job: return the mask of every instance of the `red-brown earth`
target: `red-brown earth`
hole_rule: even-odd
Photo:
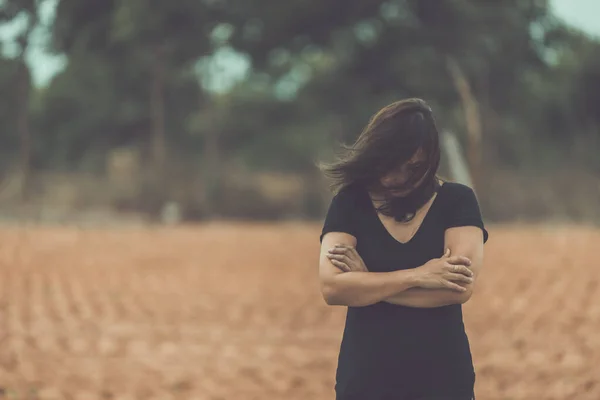
[[[220,224],[187,227],[80,230],[76,228],[3,228],[0,233],[0,398],[29,399],[125,399],[254,400],[333,399],[334,369],[344,321],[344,308],[325,305],[318,291],[317,272],[319,226],[304,224]],[[478,400],[600,400],[600,262],[600,231],[583,227],[562,227],[492,226],[486,247],[485,264],[474,296],[463,308],[476,366]]]

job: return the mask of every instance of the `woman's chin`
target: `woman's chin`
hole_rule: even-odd
[[[404,197],[410,194],[410,190],[391,190],[390,193],[393,197]]]

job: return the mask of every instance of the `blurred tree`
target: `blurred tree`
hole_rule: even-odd
[[[12,166],[12,164],[19,161],[13,159],[15,149],[19,149],[19,138],[16,127],[16,120],[14,117],[17,113],[17,105],[14,100],[15,96],[10,94],[15,93],[14,81],[15,73],[17,69],[17,61],[9,58],[0,57],[0,90],[8,95],[0,96],[0,119],[2,122],[2,127],[0,131],[0,166],[3,176]]]
[[[183,0],[175,2],[148,1],[110,1],[94,5],[91,9],[86,3],[70,0],[62,0],[58,6],[54,32],[55,50],[67,52],[72,60],[79,59],[83,62],[88,55],[101,59],[111,72],[115,93],[131,99],[126,109],[134,110],[148,117],[150,136],[150,153],[154,175],[150,198],[156,199],[160,205],[168,194],[167,188],[168,144],[179,131],[179,141],[190,142],[186,130],[189,125],[187,121],[200,105],[206,106],[197,79],[191,72],[196,61],[212,51],[210,33],[224,16],[223,5],[218,2],[200,2],[192,0]],[[211,154],[217,151],[212,135],[205,131],[203,147],[212,149]],[[116,95],[112,104],[122,103]],[[168,141],[166,133],[167,128],[171,134]],[[116,110],[117,115],[123,112],[122,108]],[[148,99],[147,107],[143,104]]]
[[[206,3],[193,0],[181,0],[177,2],[151,1],[118,1],[113,12],[111,39],[114,44],[128,49],[130,58],[138,65],[150,65],[150,110],[152,133],[152,152],[157,174],[161,176],[161,180],[166,178],[165,172],[167,149],[165,134],[165,85],[168,77],[210,51],[209,32],[217,24],[219,12]]]
[[[293,0],[284,4],[269,0],[179,0],[171,2],[107,0],[102,2],[59,0],[52,32],[53,50],[68,56],[68,67],[47,87],[34,94],[33,129],[44,133],[34,144],[34,160],[41,166],[58,165],[100,167],[105,154],[115,146],[132,145],[141,149],[155,177],[147,197],[154,199],[153,211],[174,193],[165,177],[177,163],[203,169],[206,208],[219,212],[218,187],[227,166],[235,165],[254,170],[267,169],[300,173],[316,185],[313,162],[318,158],[331,156],[333,140],[352,141],[375,110],[400,98],[415,96],[426,98],[432,105],[442,128],[454,130],[469,149],[471,170],[482,173],[483,156],[489,165],[520,166],[536,164],[541,157],[551,160],[568,145],[588,149],[598,130],[598,115],[592,107],[597,91],[598,42],[573,33],[553,17],[545,0],[468,1],[404,0],[333,2]],[[246,70],[247,59],[251,61],[242,80],[227,83],[227,69]],[[8,62],[0,65],[0,82],[10,83],[1,73],[14,65]],[[319,193],[315,186],[307,192]],[[10,3],[26,4],[25,0]]]
[[[232,44],[251,55],[254,68],[276,76],[282,76],[303,64],[308,54],[315,54],[324,62],[309,64],[310,77],[304,91],[298,92],[297,103],[304,96],[322,105],[322,110],[343,115],[343,139],[349,139],[357,134],[369,115],[382,105],[401,97],[413,96],[424,97],[432,102],[439,116],[460,132],[463,125],[468,134],[472,171],[481,171],[482,130],[503,131],[504,127],[495,127],[492,122],[483,127],[483,119],[493,113],[511,113],[518,107],[514,100],[524,96],[519,77],[532,70],[544,71],[548,66],[544,58],[547,44],[544,40],[555,24],[546,1],[523,0],[471,2],[464,0],[355,1],[351,6],[330,2],[298,1],[281,5],[272,1],[245,2],[239,10],[249,18],[240,21],[232,38]],[[463,109],[462,117],[456,118],[456,109]]]
[[[31,88],[31,80],[29,68],[26,62],[25,58],[31,39],[31,35],[39,20],[38,12],[40,1],[36,0],[6,0],[0,4],[0,23],[11,22],[20,19],[23,27],[17,35],[15,41],[17,46],[16,65],[13,82],[15,86],[10,92],[15,93],[16,113],[16,125],[19,137],[20,151],[21,195],[21,201],[26,201],[29,193],[31,166],[31,136],[29,120],[29,103]]]
[[[599,92],[600,88],[600,43],[574,30],[562,28],[556,31],[554,39],[558,44],[554,56],[555,67],[548,78],[553,85],[546,85],[545,96],[550,106],[543,115],[546,129],[554,144],[563,149],[570,149],[575,157],[597,171],[600,170],[600,163],[597,155],[600,144],[600,114],[597,105],[600,100]]]
[[[208,33],[212,25],[216,24],[214,13],[207,13],[210,9],[201,2],[188,1],[169,3],[155,1],[150,3],[139,1],[108,1],[91,5],[84,2],[69,0],[62,0],[58,5],[53,34],[55,52],[65,52],[70,58],[82,59],[88,56],[99,57],[114,70],[114,82],[118,87],[127,86],[131,89],[139,83],[140,79],[146,83],[146,96],[149,100],[149,106],[152,130],[152,154],[157,165],[164,164],[166,155],[165,130],[165,98],[168,94],[168,84],[191,79],[183,72],[193,62],[208,51]],[[132,78],[136,83],[129,82]]]

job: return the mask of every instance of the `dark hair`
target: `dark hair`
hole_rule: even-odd
[[[381,195],[384,201],[377,211],[385,215],[392,216],[399,221],[408,221],[412,219],[417,210],[430,200],[439,187],[439,178],[437,174],[440,161],[439,135],[431,109],[424,100],[411,98],[392,103],[375,114],[354,143],[349,146],[341,143],[343,153],[335,162],[328,164],[322,163],[318,166],[330,182],[330,187],[336,193],[349,185],[358,184],[371,193]],[[427,160],[421,168],[413,173],[410,180],[403,187],[385,188],[380,183],[380,179],[395,168],[408,162],[421,148]],[[405,189],[409,187],[413,190],[405,197],[392,196],[391,189]],[[422,179],[424,180],[417,186],[413,186]]]

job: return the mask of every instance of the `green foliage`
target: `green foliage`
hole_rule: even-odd
[[[448,59],[455,60],[463,70],[481,112],[486,154],[494,165],[522,167],[540,162],[550,163],[581,144],[599,140],[600,115],[595,108],[600,101],[600,43],[566,27],[553,16],[546,1],[532,0],[385,0],[328,1],[302,0],[184,0],[170,1],[149,0],[59,0],[51,30],[51,51],[66,55],[69,65],[46,87],[33,94],[29,112],[32,121],[34,161],[37,168],[80,168],[88,157],[99,161],[92,168],[103,169],[102,156],[117,146],[138,146],[147,157],[154,136],[164,129],[167,151],[177,158],[200,161],[206,154],[208,138],[215,138],[221,162],[231,160],[250,169],[272,169],[307,173],[317,158],[330,155],[335,141],[353,141],[375,110],[399,98],[415,96],[427,99],[433,106],[441,127],[461,133],[465,131],[463,104],[448,69]],[[252,63],[243,80],[226,93],[213,93],[203,83],[219,78],[206,68],[199,68],[223,49],[247,56]],[[5,0],[0,10],[2,22],[24,17],[28,22],[18,40],[21,57],[37,19],[41,0]],[[14,153],[19,141],[14,120],[16,105],[7,94],[0,101],[0,116],[4,122],[0,140],[4,154]],[[18,61],[0,59],[0,85],[5,93],[12,93]]]
[[[0,131],[0,151],[1,155],[0,166],[5,167],[10,163],[15,161],[13,157],[16,148],[18,148],[18,136],[16,130],[16,121],[13,117],[16,113],[17,107],[13,96],[4,95],[0,97],[0,121],[2,121],[2,127]],[[14,81],[15,72],[17,68],[17,62],[10,59],[0,58],[0,91],[3,93],[9,93],[14,92],[15,88]]]

